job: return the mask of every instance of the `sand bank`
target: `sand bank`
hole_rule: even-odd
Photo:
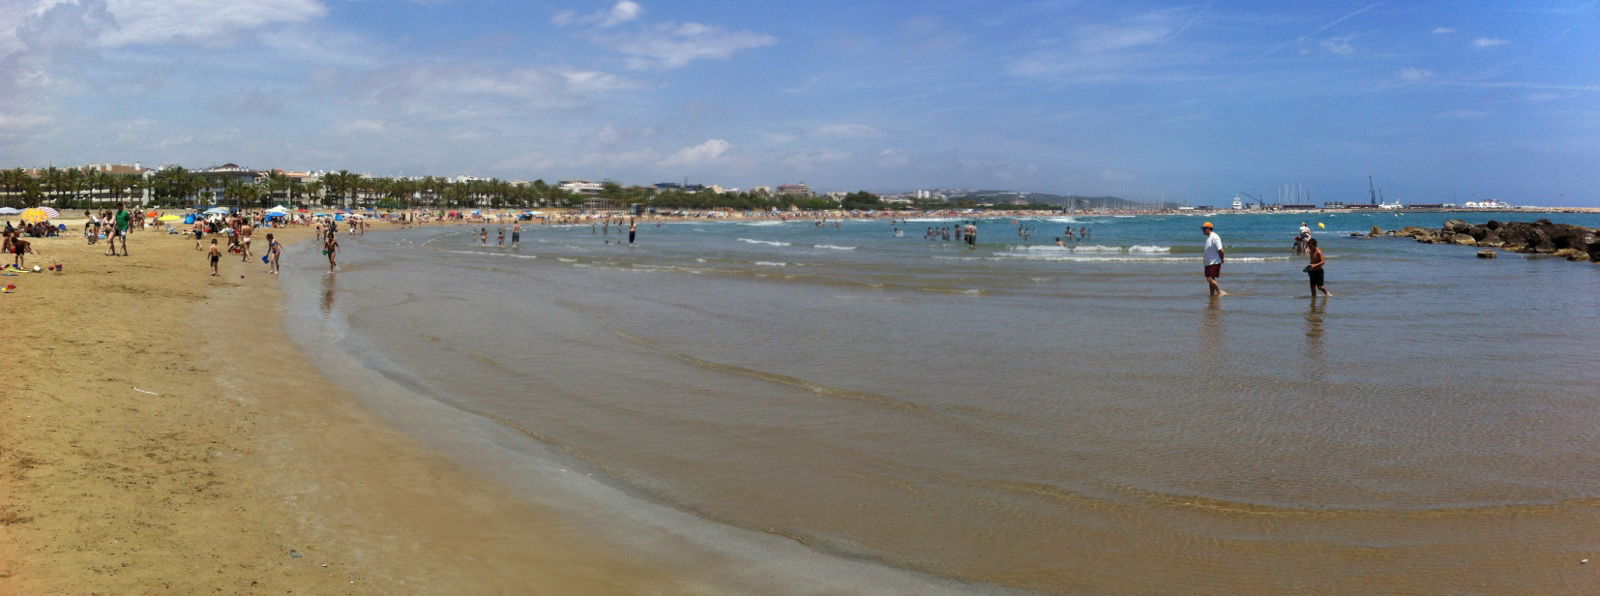
[[[8,354],[0,408],[0,593],[252,592],[373,593],[414,592],[675,592],[693,589],[679,577],[588,538],[550,511],[541,510],[428,450],[368,414],[313,367],[283,334],[281,291],[261,264],[223,258],[223,277],[211,277],[191,238],[150,232],[133,234],[130,257],[109,257],[78,238],[36,239],[29,264],[63,263],[66,272],[0,277],[18,290],[0,297]],[[284,234],[290,242],[310,235],[299,227]]]

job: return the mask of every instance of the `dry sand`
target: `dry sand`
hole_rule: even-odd
[[[63,263],[66,272],[0,277],[19,289],[0,297],[5,355],[0,391],[0,593],[626,593],[697,591],[693,582],[586,537],[554,513],[533,507],[384,425],[318,373],[282,331],[282,291],[258,260],[248,263],[224,256],[221,277],[210,277],[205,259],[190,237],[146,232],[133,233],[130,258],[104,256],[104,244],[89,246],[80,238],[35,239],[30,264]],[[308,229],[280,231],[290,242],[310,236]]]

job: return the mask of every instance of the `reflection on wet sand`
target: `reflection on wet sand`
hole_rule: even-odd
[[[1313,295],[1305,315],[1306,340],[1304,353],[1305,373],[1307,380],[1314,381],[1320,381],[1325,378],[1327,371],[1324,343],[1324,317],[1327,299]]]

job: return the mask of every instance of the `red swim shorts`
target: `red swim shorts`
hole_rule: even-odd
[[[1204,274],[1206,278],[1220,278],[1221,266],[1220,262],[1219,264],[1206,265],[1204,269]]]

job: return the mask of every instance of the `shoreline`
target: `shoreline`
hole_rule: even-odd
[[[593,540],[549,511],[536,507],[385,424],[319,371],[286,335],[283,291],[258,265],[224,260],[225,276],[212,279],[188,237],[138,231],[129,243],[139,257],[111,258],[73,236],[37,241],[29,264],[62,262],[66,271],[4,278],[19,290],[0,298],[14,316],[17,370],[0,408],[9,428],[0,437],[0,473],[6,475],[0,508],[1,591],[24,593],[116,592],[141,588],[172,592],[293,590],[329,593],[452,590],[510,590],[532,586],[563,592],[692,591],[686,578]],[[272,229],[289,245],[311,236],[307,228]],[[114,353],[118,366],[104,371],[96,364]]]

